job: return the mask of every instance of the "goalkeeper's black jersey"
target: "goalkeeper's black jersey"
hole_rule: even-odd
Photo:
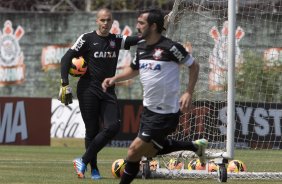
[[[66,53],[62,58],[61,63],[61,77],[64,83],[68,83],[68,73],[71,63],[72,58],[82,56],[87,63],[87,72],[81,78],[81,80],[87,80],[91,81],[91,86],[101,89],[101,84],[105,78],[112,77],[116,74],[116,68],[120,49],[129,49],[131,45],[136,45],[140,38],[136,36],[137,37],[129,37],[122,35],[114,34],[110,34],[106,37],[99,36],[94,30],[93,32],[85,33],[81,35],[70,49]]]

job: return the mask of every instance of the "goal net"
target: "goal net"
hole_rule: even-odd
[[[234,147],[234,158],[223,159],[217,163],[226,167],[228,178],[245,178],[252,179],[257,178],[282,179],[282,139],[281,135],[282,127],[282,10],[282,0],[236,0],[235,53],[235,105],[234,109],[235,114]],[[176,0],[169,21],[167,36],[185,45],[200,65],[200,72],[198,82],[193,97],[193,103],[194,107],[192,111],[181,116],[177,131],[169,137],[178,140],[188,140],[192,141],[201,138],[209,139],[209,144],[206,154],[211,159],[224,157],[227,145],[226,137],[227,115],[227,87],[228,83],[227,74],[228,22],[228,0]],[[208,168],[209,163],[204,169],[196,167],[188,168],[188,163],[197,158],[192,152],[183,151],[170,154],[158,158],[160,164],[155,176],[170,177],[190,177],[218,177],[218,175]],[[227,164],[233,159],[238,159],[245,164],[246,168],[239,167],[238,173]],[[187,69],[183,68],[182,76],[182,91],[187,86]],[[174,164],[175,168],[170,165],[173,159],[178,160]]]

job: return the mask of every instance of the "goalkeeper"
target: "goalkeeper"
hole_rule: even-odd
[[[166,154],[174,151],[185,150],[190,150],[195,152],[199,157],[201,162],[205,163],[205,149],[208,143],[206,139],[200,139],[193,142],[185,141],[178,141],[166,139],[168,135],[175,131],[179,121],[180,112],[187,112],[191,110],[192,102],[192,95],[198,78],[199,70],[199,65],[185,49],[183,46],[161,35],[164,24],[164,17],[160,10],[153,9],[146,11],[142,11],[139,15],[137,22],[137,30],[141,34],[145,41],[138,43],[136,54],[136,59],[123,72],[113,77],[105,79],[102,85],[105,92],[111,89],[111,87],[116,82],[129,79],[139,74],[143,90],[143,110],[140,121],[140,127],[138,135],[133,141],[128,150],[125,169],[121,179],[120,184],[128,184],[132,182],[139,171],[139,163],[143,155],[150,158],[157,155]],[[182,64],[190,68],[189,79],[186,90],[179,99],[180,86],[179,74],[179,65]]]
[[[86,151],[81,158],[77,158],[73,162],[76,173],[79,178],[84,178],[87,165],[90,164],[91,168],[91,178],[96,180],[101,178],[101,176],[97,164],[97,153],[120,131],[120,114],[114,87],[112,85],[105,94],[102,89],[101,84],[104,79],[115,75],[119,52],[120,49],[129,49],[131,45],[136,45],[141,38],[137,37],[129,37],[109,33],[113,22],[112,14],[109,9],[103,8],[98,11],[96,17],[96,22],[98,30],[82,34],[75,43],[65,54],[61,60],[61,87],[59,95],[59,100],[66,105],[72,103],[72,91],[69,85],[68,74],[72,58],[82,56],[87,63],[87,71],[79,80],[77,86],[77,95],[82,116],[85,126],[85,145]],[[101,121],[104,123],[101,125]]]

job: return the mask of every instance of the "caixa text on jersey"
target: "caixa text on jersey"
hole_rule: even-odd
[[[116,58],[117,57],[115,52],[107,52],[99,51],[101,52],[98,51],[96,52],[94,52],[94,58]]]

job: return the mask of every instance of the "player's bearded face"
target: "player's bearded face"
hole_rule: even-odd
[[[140,29],[138,29],[138,33],[140,33],[143,38],[147,38],[148,36],[149,34],[150,36],[150,30],[148,28],[141,31]]]
[[[149,34],[150,36],[150,29],[149,29],[150,27],[147,21],[148,14],[146,13],[141,15],[138,18],[137,24],[136,28],[137,28],[139,34],[144,38],[148,37]]]

